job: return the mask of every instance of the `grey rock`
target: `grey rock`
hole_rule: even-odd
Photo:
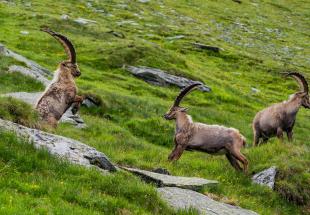
[[[274,166],[271,167],[260,172],[256,174],[252,177],[253,182],[261,185],[265,185],[269,187],[270,189],[274,189],[275,179],[277,172],[277,168]]]
[[[261,91],[259,89],[252,87],[251,90],[253,93],[259,93]]]
[[[2,95],[3,96],[12,97],[23,101],[33,106],[33,108],[36,104],[36,103],[42,94],[44,92],[27,93],[29,92],[16,92],[14,93],[10,93]],[[77,114],[73,114],[72,111],[72,107],[70,107],[64,114],[62,117],[59,122],[65,123],[69,123],[74,125],[79,128],[85,128],[86,126],[86,125],[81,117]]]
[[[217,215],[257,215],[257,213],[249,210],[216,201],[200,193],[190,190],[173,187],[164,187],[160,188],[156,188],[163,200],[167,201],[168,205],[178,210],[181,209],[188,209],[193,208],[197,210],[200,214]]]
[[[37,73],[47,78],[48,77],[52,76],[52,73],[48,70],[42,67],[33,61],[30,60],[8,49],[2,44],[0,42],[0,55],[2,55],[14,58],[16,60],[25,64],[26,64],[27,67]]]
[[[194,47],[204,50],[209,50],[217,53],[220,52],[221,48],[213,46],[207,45],[201,43],[193,42],[195,43],[191,43]]]
[[[82,18],[81,17],[79,18],[74,20],[75,22],[82,25],[93,24],[98,23],[96,21],[88,19]]]
[[[210,180],[194,177],[188,177],[174,176],[156,173],[149,171],[132,168],[122,167],[122,168],[139,176],[144,180],[147,182],[151,182],[154,183],[159,187],[167,186],[168,187],[177,187],[195,190],[197,190],[205,186],[213,186],[217,184],[218,184],[218,182],[214,180]]]
[[[174,40],[186,38],[185,37],[184,35],[177,35],[175,36],[165,38],[168,40]]]
[[[63,14],[63,16],[62,14],[60,18],[63,20],[68,20],[69,19],[69,15],[65,14]]]
[[[151,1],[149,0],[138,0],[138,2],[143,3],[147,3]]]
[[[180,87],[178,88],[183,88],[191,84],[196,83],[200,83],[202,82],[191,80],[186,78],[173,75],[171,75],[159,69],[144,67],[124,66],[125,69],[130,72],[134,75],[140,78],[141,78],[147,82],[154,85],[163,86],[174,85]],[[202,86],[198,88],[198,89],[204,92],[210,92],[211,88],[205,85]]]
[[[42,73],[37,71],[38,70],[34,70],[21,66],[13,65],[9,67],[9,71],[7,72],[18,72],[22,74],[30,77],[37,80],[43,84],[44,86],[48,86],[48,85],[50,82],[47,78],[46,76],[42,75]]]
[[[21,31],[19,32],[23,35],[28,35],[30,33],[27,31]]]
[[[67,160],[72,163],[81,165],[87,167],[95,167],[109,171],[115,171],[116,168],[109,160],[104,154],[89,146],[78,141],[68,138],[52,134],[35,129],[28,128],[5,120],[0,119],[0,128],[9,131],[16,133],[17,137],[25,138],[28,142],[33,144],[35,148],[43,148],[47,150],[51,154]],[[98,163],[94,162],[98,159]]]

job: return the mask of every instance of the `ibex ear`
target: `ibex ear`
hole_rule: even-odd
[[[183,107],[179,110],[182,112],[187,112],[188,108],[183,108]]]

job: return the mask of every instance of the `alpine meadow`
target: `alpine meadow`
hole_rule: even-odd
[[[310,214],[310,105],[307,84],[310,80],[310,0],[304,0],[136,0],[65,0],[0,0],[0,188],[0,214],[201,214],[200,208],[174,208],[160,194],[156,183],[147,183],[143,178],[122,169],[128,167],[151,171],[158,168],[164,169],[174,176],[194,177],[218,181],[215,186],[204,186],[195,191],[218,202],[240,207],[264,215]],[[19,99],[6,96],[6,94],[16,92],[45,92],[41,98],[52,95],[46,92],[55,85],[45,85],[36,77],[11,71],[13,67],[30,67],[17,59],[2,53],[1,47],[5,47],[34,62],[52,72],[70,71],[74,77],[62,93],[72,93],[70,102],[63,100],[58,104],[42,103],[53,106],[48,110],[54,110],[57,105],[63,105],[59,117],[54,117],[52,127],[43,122],[40,109]],[[79,141],[105,154],[118,171],[108,172],[98,168],[85,168],[53,154],[46,147],[39,148],[28,138],[21,138],[15,131],[3,129],[1,121],[9,121],[31,128]],[[300,106],[293,128],[292,141],[278,134],[255,147],[252,124],[255,114],[273,104],[289,100],[295,92],[307,99]],[[215,130],[225,140],[233,140],[239,156],[212,155],[226,150],[224,140],[211,149],[206,146],[196,147],[193,142],[179,141],[180,122],[177,113],[197,123],[195,129],[210,125],[221,125],[227,127]],[[174,84],[154,84],[132,74],[127,67],[161,70],[167,74],[192,80],[201,83],[211,90],[196,89],[189,93]],[[86,126],[81,128],[58,120],[73,102],[78,102],[77,109]],[[253,182],[252,175],[274,166],[277,170],[273,189]],[[80,105],[78,98],[93,98],[96,105]],[[175,148],[175,144],[184,145],[181,153],[170,156]],[[205,139],[213,139],[206,133],[200,131]],[[184,139],[196,136],[190,132]],[[56,79],[49,75],[48,80]],[[214,212],[209,214],[223,214]]]

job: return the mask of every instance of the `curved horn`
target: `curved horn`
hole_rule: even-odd
[[[42,26],[41,31],[45,32],[49,34],[59,41],[62,45],[64,48],[67,55],[69,59],[68,60],[72,63],[76,63],[76,53],[73,45],[68,38],[60,34],[53,31],[47,27],[43,27]]]
[[[193,89],[198,86],[203,85],[200,83],[195,83],[193,84],[188,86],[183,89],[176,98],[174,102],[174,106],[173,104],[174,108],[175,106],[179,106],[180,103],[186,94],[187,94]]]
[[[285,77],[289,77],[288,76],[292,77],[297,81],[299,85],[301,90],[304,92],[308,93],[309,89],[308,84],[304,76],[301,74],[297,72],[290,72],[286,73]]]

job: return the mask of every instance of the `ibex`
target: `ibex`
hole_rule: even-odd
[[[74,78],[79,77],[81,73],[78,66],[76,62],[76,53],[73,45],[68,38],[47,28],[43,28],[40,30],[49,34],[62,44],[69,59],[60,63],[55,73],[52,81],[37,102],[36,107],[41,117],[42,121],[47,122],[50,126],[56,127],[58,121],[71,105],[74,104],[77,108],[83,100],[83,97],[77,95],[77,87],[75,83]]]
[[[246,145],[245,138],[240,134],[238,130],[217,125],[210,125],[193,122],[191,116],[187,114],[187,108],[181,107],[179,105],[184,96],[196,87],[201,84],[197,83],[184,88],[176,98],[171,108],[163,117],[167,120],[176,120],[176,127],[174,141],[175,146],[173,152],[168,156],[169,161],[178,160],[182,154],[184,150],[194,150],[216,155],[225,154],[230,163],[236,170],[241,171],[242,169],[238,162],[239,160],[243,165],[243,171],[247,172],[248,162],[245,156],[239,150]]]
[[[310,104],[308,90],[308,84],[306,80],[302,74],[295,72],[289,72],[284,75],[287,77],[293,77],[298,83],[300,87],[300,91],[290,96],[288,100],[281,103],[278,103],[266,108],[263,110],[257,113],[253,121],[252,128],[253,126],[254,140],[253,145],[256,146],[260,144],[260,142],[266,143],[270,137],[277,136],[282,142],[283,138],[283,132],[286,132],[289,141],[292,141],[293,135],[293,129],[295,122],[297,114],[301,106],[306,108],[310,108]],[[259,140],[262,139],[262,141]]]

